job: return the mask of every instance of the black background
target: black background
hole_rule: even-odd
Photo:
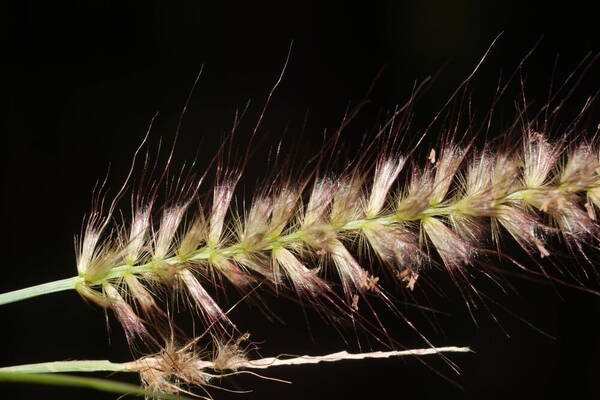
[[[6,291],[74,275],[73,235],[79,231],[95,182],[105,175],[110,163],[112,188],[116,188],[155,111],[160,113],[149,141],[172,140],[181,106],[201,65],[205,69],[186,116],[175,158],[178,166],[197,157],[199,169],[212,157],[236,110],[252,99],[248,117],[251,121],[278,74],[293,39],[291,58],[282,84],[268,112],[261,133],[262,146],[251,161],[239,194],[251,192],[254,181],[269,171],[264,155],[280,136],[309,153],[317,151],[324,129],[334,129],[348,104],[359,100],[380,68],[386,66],[368,105],[344,139],[350,149],[383,112],[406,100],[414,83],[440,73],[417,107],[416,125],[431,118],[458,84],[470,73],[494,38],[503,32],[472,84],[473,108],[485,113],[498,78],[512,72],[526,53],[541,41],[524,68],[528,99],[543,105],[557,57],[556,77],[563,80],[589,52],[598,53],[597,16],[585,2],[569,3],[459,0],[399,2],[280,2],[273,4],[192,1],[154,2],[22,2],[2,7],[3,98],[2,157],[3,172],[2,215],[3,240],[0,290]],[[244,395],[213,391],[214,398],[442,398],[547,398],[558,395],[587,399],[600,394],[599,299],[583,292],[512,279],[517,293],[485,288],[488,294],[511,311],[492,307],[500,322],[496,323],[486,309],[475,310],[475,323],[457,293],[449,288],[447,297],[431,296],[436,308],[449,314],[435,316],[437,331],[417,313],[414,317],[422,332],[436,345],[469,345],[477,353],[451,356],[462,371],[459,376],[438,358],[426,358],[432,370],[413,359],[378,360],[269,370],[269,375],[294,381],[293,386],[246,377],[223,382],[231,388],[256,390]],[[112,332],[107,334],[103,311],[82,301],[75,292],[64,292],[1,307],[1,365],[65,359],[132,359],[120,329],[110,316]],[[316,354],[357,348],[350,331],[347,344],[331,329],[309,314],[313,340],[299,306],[267,296],[267,302],[288,324],[272,323],[253,307],[240,306],[231,316],[261,342],[264,356],[281,353]],[[3,384],[0,397],[9,399],[48,398],[117,398],[111,394],[68,388],[31,387]],[[594,65],[566,107],[567,115],[598,89],[598,71]],[[390,333],[408,347],[425,346],[402,322],[389,320]],[[510,122],[515,90],[498,110]],[[528,326],[529,322],[556,338],[552,340]],[[462,390],[434,373],[432,369],[463,386]],[[444,274],[432,271],[432,280],[443,282]]]

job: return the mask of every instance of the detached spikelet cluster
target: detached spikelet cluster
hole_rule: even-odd
[[[175,394],[181,392],[190,393],[183,388],[193,386],[204,388],[214,386],[210,383],[213,379],[235,374],[238,369],[248,365],[249,361],[247,353],[252,344],[244,344],[251,336],[246,333],[236,339],[225,342],[219,341],[212,341],[212,351],[198,347],[198,341],[203,337],[198,337],[188,342],[184,345],[177,345],[172,338],[157,353],[143,357],[127,364],[126,370],[138,372],[144,386],[153,392]],[[191,394],[195,397],[202,397]]]
[[[130,223],[114,229],[117,235],[105,234],[111,217],[101,218],[96,212],[88,221],[78,246],[77,267],[81,280],[76,288],[83,297],[114,311],[130,339],[149,335],[146,321],[167,315],[158,309],[157,294],[169,291],[186,294],[209,329],[230,330],[236,327],[213,297],[215,288],[230,285],[249,294],[258,284],[278,292],[289,290],[303,302],[316,306],[325,304],[345,315],[352,315],[369,294],[389,301],[374,265],[383,264],[387,275],[404,284],[409,292],[417,286],[419,276],[428,272],[431,266],[441,267],[460,287],[473,287],[471,280],[477,271],[491,276],[496,269],[486,269],[489,263],[482,261],[491,254],[502,257],[502,243],[508,235],[534,260],[552,255],[550,236],[557,236],[575,250],[585,254],[585,243],[596,246],[598,242],[596,213],[600,205],[600,150],[594,142],[569,143],[565,138],[551,141],[547,135],[524,127],[519,142],[508,145],[464,146],[457,140],[445,140],[439,148],[429,149],[427,159],[422,162],[388,150],[382,151],[369,162],[362,160],[338,175],[327,171],[302,179],[289,178],[282,184],[271,184],[258,190],[246,210],[232,210],[232,201],[240,173],[221,173],[212,191],[212,204],[199,204],[198,190],[188,190],[172,204],[158,208],[154,201],[136,202]],[[364,243],[381,263],[361,263],[356,243]]]

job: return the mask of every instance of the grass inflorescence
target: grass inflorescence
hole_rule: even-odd
[[[405,106],[398,108],[359,149],[356,159],[341,157],[341,133],[366,103],[366,99],[349,111],[334,134],[324,140],[319,152],[300,166],[289,160],[274,166],[271,179],[253,187],[249,201],[236,201],[243,172],[250,167],[253,142],[280,77],[270,93],[253,130],[246,154],[230,166],[224,159],[235,159],[227,145],[240,125],[237,113],[231,134],[211,164],[217,164],[211,196],[201,196],[208,171],[197,178],[191,167],[173,173],[173,147],[163,170],[146,155],[139,182],[132,178],[145,139],[137,150],[124,184],[111,202],[105,202],[105,181],[95,193],[92,209],[75,244],[77,276],[0,295],[0,304],[73,288],[87,300],[115,313],[131,345],[137,338],[159,351],[124,365],[101,361],[53,362],[3,368],[5,372],[28,372],[127,371],[140,373],[142,382],[151,392],[184,393],[183,385],[212,386],[212,380],[243,370],[337,360],[469,351],[464,347],[433,348],[422,350],[396,351],[397,343],[388,335],[371,301],[377,298],[416,329],[401,312],[388,284],[394,282],[397,290],[408,296],[427,287],[434,275],[446,274],[469,305],[487,297],[478,290],[482,278],[502,286],[503,274],[520,274],[595,292],[583,281],[595,276],[592,251],[598,247],[600,196],[600,147],[596,138],[598,127],[587,131],[581,122],[596,99],[591,97],[570,124],[558,125],[551,121],[566,101],[555,96],[530,120],[524,103],[514,122],[492,139],[491,109],[479,129],[456,99],[472,75],[457,90],[424,132],[412,136],[412,108],[418,89]],[[250,359],[240,343],[249,337],[240,332],[214,293],[233,287],[243,294],[242,300],[253,300],[263,289],[293,299],[335,322],[345,318],[370,333],[389,339],[391,351],[351,354],[344,352],[314,357]],[[205,334],[178,347],[182,335],[172,320],[171,302],[183,297],[202,319]],[[561,268],[560,258],[565,249],[583,260],[582,268]],[[449,115],[436,140],[432,129],[449,106],[456,105],[458,116]],[[213,341],[213,355],[196,349],[196,343],[207,335]],[[128,189],[132,192],[129,210],[119,210],[117,206]],[[528,261],[524,262],[507,250],[516,244]],[[402,146],[415,137],[409,152]],[[501,268],[496,261],[508,261]],[[432,144],[424,145],[425,136]]]
[[[519,142],[508,145],[489,144],[481,148],[448,139],[431,151],[422,165],[404,156],[386,151],[376,155],[374,162],[356,162],[337,175],[326,171],[303,179],[288,178],[258,190],[246,211],[230,210],[239,174],[231,174],[214,186],[212,205],[193,209],[197,194],[155,211],[153,201],[133,209],[131,223],[113,230],[113,238],[101,239],[108,222],[95,217],[90,220],[80,241],[77,266],[80,278],[75,287],[84,298],[114,310],[129,337],[148,335],[145,324],[127,300],[132,298],[147,317],[160,314],[155,295],[166,287],[186,294],[209,327],[226,330],[235,326],[210,293],[225,283],[250,293],[259,284],[278,293],[289,289],[304,303],[328,307],[348,315],[359,309],[361,300],[369,296],[379,296],[389,301],[385,289],[380,285],[381,264],[385,266],[385,274],[393,277],[410,291],[418,286],[419,276],[430,273],[431,266],[441,267],[469,298],[467,287],[476,292],[473,278],[479,271],[492,280],[499,272],[486,261],[492,256],[508,259],[524,271],[554,279],[551,272],[525,266],[502,252],[503,243],[509,236],[535,261],[553,254],[550,237],[557,236],[571,249],[586,254],[586,245],[597,246],[596,212],[600,204],[600,150],[594,141],[571,141],[566,135],[552,141],[547,134],[524,128]],[[379,263],[361,262],[357,254],[362,245],[379,259]]]

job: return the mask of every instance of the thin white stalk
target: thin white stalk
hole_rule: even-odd
[[[469,347],[448,346],[444,347],[391,351],[381,351],[353,354],[343,351],[320,356],[314,356],[306,355],[292,358],[282,359],[275,357],[268,357],[259,359],[243,361],[230,366],[231,369],[266,369],[271,367],[314,364],[325,362],[334,362],[346,360],[359,360],[373,358],[379,359],[384,358],[408,356],[422,356],[443,353],[460,353],[471,352]],[[107,371],[136,372],[154,366],[159,366],[162,360],[157,357],[146,357],[135,361],[123,363],[114,363],[107,360],[87,360],[59,361],[4,367],[0,368],[0,373],[53,373],[76,372],[96,372]],[[215,364],[211,361],[198,360],[194,365],[197,370],[213,369]]]
[[[306,355],[293,358],[283,359],[272,357],[268,357],[241,363],[236,368],[249,369],[264,369],[272,367],[298,365],[315,364],[323,362],[334,362],[346,360],[359,360],[372,358],[376,359],[407,356],[420,356],[451,352],[471,352],[470,347],[464,347],[449,346],[445,347],[417,349],[395,351],[379,351],[364,353],[353,354],[346,351],[342,351],[321,356],[314,356]]]

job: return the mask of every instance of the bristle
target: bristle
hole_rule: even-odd
[[[227,180],[222,183],[217,185],[214,190],[213,199],[213,205],[210,220],[210,227],[208,235],[208,244],[215,247],[220,241],[223,230],[225,217],[232,199],[233,193],[237,180]]]
[[[342,286],[345,294],[350,298],[356,291],[363,292],[370,288],[368,278],[369,276],[367,271],[361,267],[361,266],[341,242],[335,239],[330,242],[328,246],[328,250],[341,280]]]
[[[375,218],[382,210],[384,205],[388,198],[388,193],[392,185],[396,180],[405,163],[405,158],[400,157],[397,159],[386,159],[379,162],[375,170],[375,175],[373,179],[373,183],[372,188],[365,212],[367,218]]]
[[[326,218],[327,212],[334,195],[335,186],[332,180],[328,178],[318,179],[314,184],[303,216],[302,225],[305,227],[309,227],[313,225],[316,225],[321,222]]]
[[[227,278],[235,287],[242,288],[246,286],[254,280],[249,274],[238,267],[235,263],[228,259],[222,256],[217,254],[209,258],[209,262],[215,271],[220,274]]]
[[[146,244],[146,240],[148,233],[148,231],[151,227],[151,207],[147,207],[136,210],[132,218],[130,232],[127,244],[124,251],[125,261],[126,264],[133,265],[137,263],[140,257],[141,252]]]
[[[187,291],[190,295],[201,314],[204,316],[208,326],[218,325],[220,321],[233,325],[227,316],[208,293],[192,273],[192,272],[186,269],[182,269],[179,274],[182,284],[186,287]]]
[[[445,199],[451,185],[454,181],[454,177],[458,170],[458,169],[462,162],[464,155],[462,151],[451,145],[449,145],[443,149],[441,154],[438,160],[435,164],[435,176],[433,182],[433,186],[430,199],[430,204],[435,206],[441,203]]]
[[[596,171],[599,165],[592,148],[587,144],[582,144],[567,155],[567,160],[565,165],[562,169],[558,178],[558,187],[570,193],[578,192],[595,185],[598,178]]]
[[[131,295],[137,302],[142,308],[146,315],[152,316],[153,313],[159,309],[153,297],[135,275],[129,274],[124,276],[124,280],[128,288]]]
[[[318,276],[318,269],[311,270],[301,263],[296,256],[286,249],[281,247],[277,247],[272,251],[273,261],[273,266],[276,277],[276,282],[281,282],[279,269],[281,269],[297,292],[314,296],[319,294],[327,285]]]
[[[478,246],[483,245],[487,237],[488,225],[482,217],[493,217],[497,214],[496,203],[498,194],[492,182],[494,163],[492,156],[486,153],[481,153],[474,157],[463,178],[459,176],[457,180],[458,188],[453,200],[452,209],[448,213],[448,219],[453,231],[466,241]]]
[[[80,275],[85,275],[88,269],[97,255],[98,250],[97,247],[99,243],[101,232],[99,228],[92,223],[88,223],[82,237],[79,242],[77,257],[77,270]]]
[[[364,179],[361,175],[357,174],[348,178],[341,178],[335,190],[331,210],[330,222],[335,228],[339,228],[352,221],[360,219],[364,216],[362,190]]]
[[[276,237],[280,235],[284,229],[289,223],[291,218],[295,216],[297,211],[300,195],[295,189],[291,188],[283,187],[274,197],[269,228],[269,232],[272,236]]]
[[[110,305],[110,300],[102,293],[95,290],[84,284],[78,284],[75,288],[78,293],[86,300],[90,301],[99,306],[107,309]]]
[[[250,252],[263,249],[269,228],[269,218],[273,209],[271,199],[267,197],[258,197],[253,203],[244,221],[241,233],[239,235],[239,242],[243,249]]]
[[[505,205],[496,206],[497,214],[494,219],[520,244],[523,249],[528,250],[536,247],[542,257],[549,255],[548,251],[544,246],[541,237],[542,226],[537,216],[531,215],[518,207],[513,207]]]
[[[248,337],[247,333],[235,341],[229,341],[224,343],[218,340],[215,345],[216,348],[214,352],[213,361],[213,369],[216,371],[227,371],[225,370],[235,371],[242,365],[249,361],[245,350],[240,346],[240,342],[244,340]]]
[[[100,248],[95,256],[91,261],[84,276],[86,281],[91,282],[96,282],[102,280],[111,270],[115,266],[121,264],[123,261],[123,257],[120,249],[116,248],[112,248],[106,243],[104,248]]]
[[[171,251],[177,230],[181,222],[187,207],[184,205],[178,205],[165,209],[162,214],[158,231],[155,236],[153,256],[154,260],[163,260]]]
[[[431,241],[447,268],[451,271],[469,262],[472,251],[468,245],[464,240],[437,218],[427,217],[422,220],[422,227],[427,236]]]
[[[418,171],[414,170],[412,174],[410,183],[404,194],[398,197],[395,209],[395,214],[399,220],[406,221],[412,220],[421,215],[423,211],[429,207],[432,190],[432,181],[428,170],[426,171]]]
[[[542,186],[547,182],[550,172],[556,165],[557,158],[560,153],[560,146],[556,143],[550,144],[541,133],[531,132],[524,142],[523,163],[523,180],[526,188],[536,188]]]
[[[114,312],[125,331],[127,339],[130,343],[135,337],[150,337],[149,333],[141,319],[137,316],[131,307],[123,298],[115,287],[109,284],[103,284],[103,290],[110,302],[110,307]]]
[[[362,231],[373,250],[384,263],[391,268],[392,275],[397,276],[407,271],[418,271],[421,265],[423,258],[419,244],[417,235],[412,231],[401,226],[387,226],[375,221],[366,224]]]
[[[190,226],[185,233],[179,243],[176,253],[178,257],[185,259],[193,254],[207,238],[208,226],[203,213],[199,211]]]

